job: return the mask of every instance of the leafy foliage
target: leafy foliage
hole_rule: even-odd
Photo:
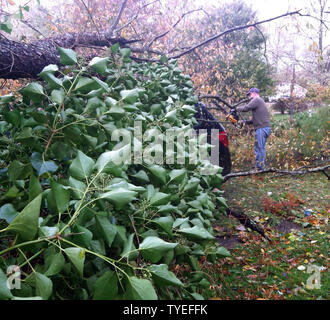
[[[65,74],[50,65],[40,73],[45,82],[30,83],[21,90],[21,99],[1,97],[0,125],[1,193],[0,222],[2,238],[0,244],[0,279],[2,283],[7,266],[14,264],[20,266],[24,275],[24,290],[12,290],[0,289],[0,298],[40,297],[44,299],[115,299],[200,298],[198,286],[192,285],[189,278],[178,279],[173,271],[176,265],[185,265],[187,269],[197,267],[200,256],[223,257],[223,251],[214,241],[212,223],[217,217],[215,202],[222,211],[225,205],[220,191],[210,192],[215,185],[219,187],[222,181],[221,168],[217,167],[214,176],[201,175],[200,169],[206,163],[186,164],[161,164],[118,162],[130,149],[131,145],[115,138],[116,128],[134,132],[134,121],[140,121],[144,131],[156,128],[163,133],[169,128],[192,128],[195,123],[193,107],[197,100],[193,93],[190,77],[183,75],[174,60],[165,65],[147,63],[137,64],[129,59],[126,51],[114,46],[110,57],[94,59],[88,66],[79,64],[73,51],[60,49],[61,61],[66,63]],[[149,144],[143,140],[143,147]]]

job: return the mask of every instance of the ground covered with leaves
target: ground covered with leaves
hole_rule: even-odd
[[[234,219],[224,217],[225,223],[218,227],[220,243],[228,248],[232,255],[221,261],[217,266],[219,273],[219,281],[215,289],[214,299],[273,299],[277,300],[288,299],[329,299],[330,278],[329,273],[330,262],[329,255],[329,237],[328,220],[330,211],[329,202],[329,183],[325,175],[320,173],[302,176],[255,176],[232,179],[226,182],[223,186],[229,207],[242,210],[251,218],[264,228],[271,241],[267,241],[257,233],[245,228]],[[320,289],[314,279],[318,275],[315,266],[319,272]],[[313,282],[314,289],[308,289],[310,282]]]

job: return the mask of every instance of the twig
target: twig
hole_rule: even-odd
[[[140,242],[138,233],[135,226],[134,221],[131,215],[129,215],[129,218],[131,222],[133,228],[137,239],[138,244],[140,247]],[[141,253],[139,249],[137,261],[137,266],[139,267],[141,263]]]

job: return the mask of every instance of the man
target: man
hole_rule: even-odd
[[[266,141],[270,134],[270,117],[265,103],[263,99],[259,95],[259,89],[255,88],[251,88],[247,94],[252,100],[245,106],[235,108],[237,111],[244,112],[252,111],[252,121],[246,121],[246,124],[253,124],[255,131],[255,170],[262,170],[265,168],[266,154]]]

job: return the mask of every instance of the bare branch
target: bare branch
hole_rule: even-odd
[[[196,49],[205,45],[217,39],[218,38],[234,31],[240,30],[252,27],[278,19],[288,16],[291,16],[297,14],[301,15],[300,13],[301,9],[297,11],[291,12],[272,18],[249,24],[241,26],[234,27],[223,32],[219,34],[213,36],[194,46],[182,52],[181,53],[171,57],[168,58],[171,59],[177,59],[184,55],[189,53]]]
[[[201,9],[197,9],[193,10],[183,13],[179,19],[166,31],[159,35],[153,38],[148,45],[147,48],[150,49],[150,48],[153,43],[154,42],[161,38],[165,36],[179,24],[185,16],[197,11],[201,11]]]
[[[327,166],[312,168],[313,169],[301,170],[296,170],[292,171],[275,169],[276,168],[271,168],[259,171],[254,170],[250,171],[240,172],[231,173],[224,176],[224,182],[225,182],[231,178],[236,177],[254,175],[268,173],[272,173],[270,172],[286,175],[300,175],[309,173],[322,172],[323,172],[330,167],[330,165],[325,165]]]
[[[153,4],[159,1],[160,0],[156,0],[150,3],[148,3],[144,5],[140,8],[139,8],[137,12],[131,20],[126,23],[126,24],[119,28],[115,30],[117,33],[128,26],[129,25],[134,21],[135,21],[142,10],[143,9],[148,6]]]
[[[118,24],[121,18],[123,12],[126,6],[127,0],[123,0],[120,10],[117,16],[113,25],[108,29],[106,33],[110,35],[111,36],[117,27]]]
[[[100,37],[100,33],[98,27],[95,22],[91,13],[89,9],[85,3],[84,0],[78,0],[82,3],[86,10],[92,22],[95,27],[97,32],[99,35]]]

